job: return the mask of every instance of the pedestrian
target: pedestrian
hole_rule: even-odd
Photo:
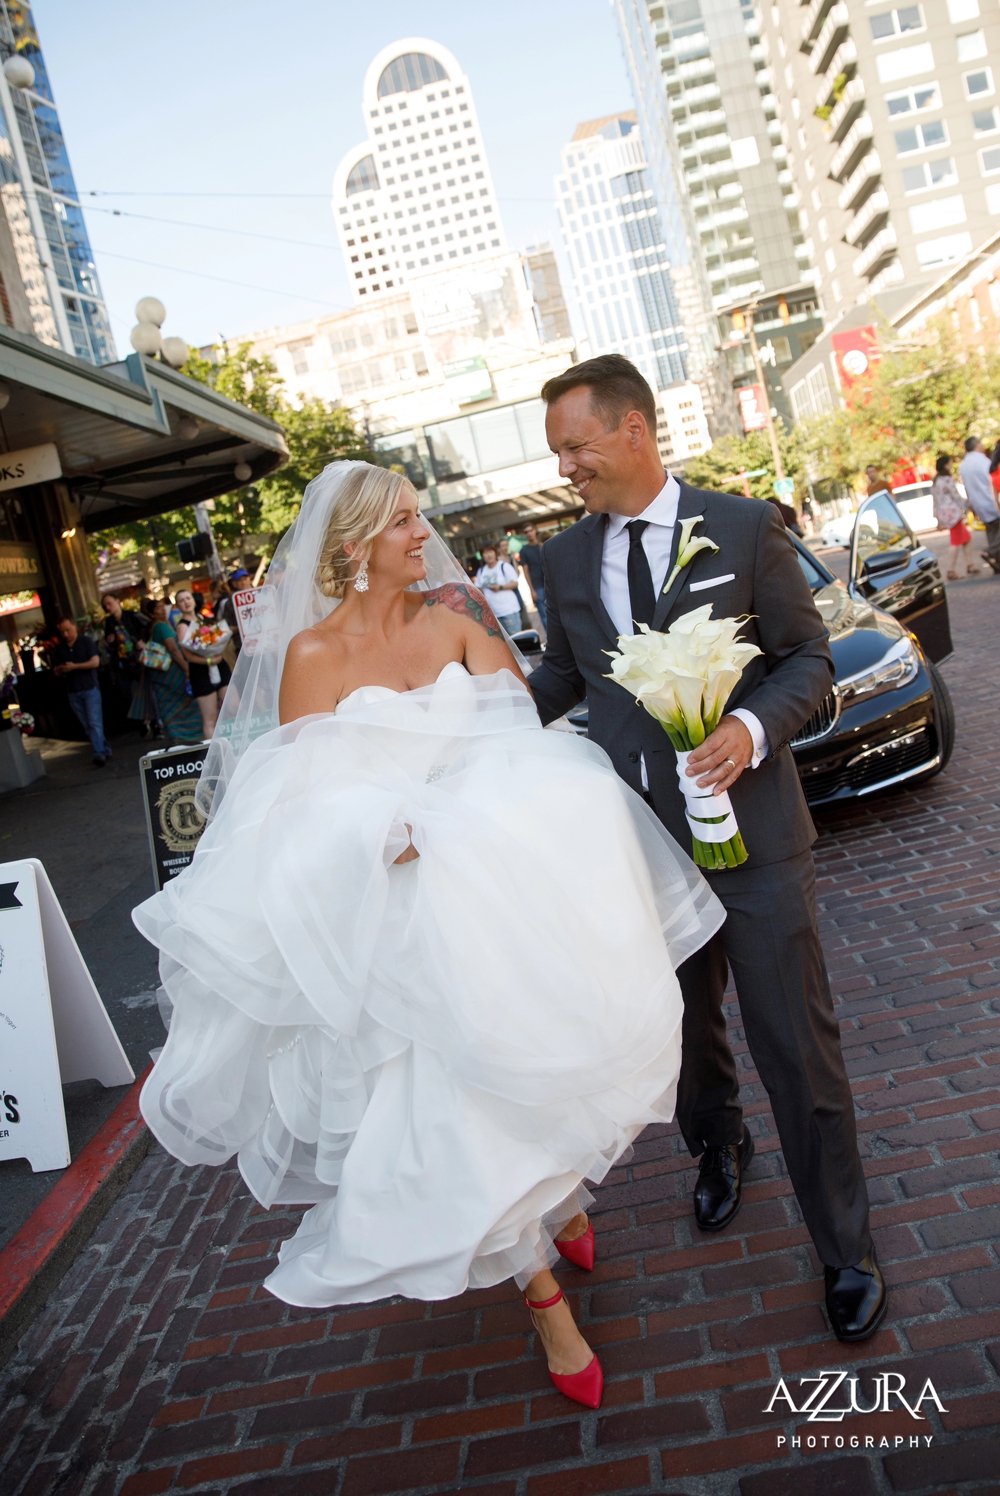
[[[981,554],[995,573],[1000,575],[1000,513],[990,476],[990,460],[980,439],[971,435],[965,442],[966,455],[961,462],[960,474],[969,505],[975,515],[985,525],[987,549]]]
[[[168,604],[167,599],[159,599],[153,604],[151,637],[145,651],[146,666],[153,684],[158,716],[169,738],[181,743],[197,743],[203,741],[204,731],[201,713],[188,691],[188,663],[178,644],[176,631],[167,620]]]
[[[526,544],[522,546],[519,556],[520,561],[526,575],[532,598],[543,627],[546,627],[544,568],[542,554],[543,543],[539,543],[537,527],[533,524],[527,524],[525,528]]]
[[[99,654],[96,641],[90,633],[80,633],[74,620],[64,616],[57,621],[57,630],[63,642],[52,651],[54,674],[66,677],[69,705],[86,732],[92,746],[94,767],[103,767],[112,754],[104,734],[102,701],[98,680]]]
[[[141,734],[145,737],[150,729],[141,714],[137,718],[133,711],[137,696],[142,697],[140,685],[141,670],[141,646],[148,633],[148,620],[144,619],[136,609],[125,610],[116,594],[108,592],[102,595],[101,602],[104,612],[103,631],[112,676],[119,694],[125,704],[128,718],[141,721]]]
[[[497,545],[490,543],[482,547],[483,564],[476,574],[476,584],[482,591],[505,633],[509,636],[517,632],[520,625],[520,605],[517,573],[510,561],[501,561]]]
[[[960,495],[957,483],[951,471],[952,458],[949,454],[941,453],[936,460],[936,474],[932,488],[932,495],[935,517],[940,527],[950,530],[950,553],[948,569],[946,575],[948,580],[957,580],[962,575],[977,575],[980,569],[972,563],[970,552],[971,533],[965,521],[966,504]],[[961,560],[964,571],[959,572],[958,565]]]
[[[240,580],[248,581],[248,574],[243,568],[231,574],[228,579],[222,578],[213,584],[212,594],[213,604],[213,615],[216,621],[226,624],[231,631],[232,639],[228,642],[223,659],[231,671],[234,667],[242,645],[234,598],[234,593],[240,589]]]
[[[185,641],[195,635],[204,620],[191,589],[181,589],[175,595],[174,601],[180,615],[174,625],[178,641],[187,661],[191,692],[197,703],[203,719],[202,737],[211,739],[232,670],[220,656],[209,661],[185,648]]]
[[[498,558],[501,563],[505,562],[513,567],[518,580],[518,589],[515,595],[518,602],[520,614],[520,627],[523,631],[531,626],[525,601],[520,588],[521,565],[517,551],[511,552],[508,537],[503,537],[498,543]]]
[[[891,493],[891,482],[880,475],[878,467],[874,464],[869,464],[866,468],[867,496],[870,497],[874,494],[881,491],[887,491]]]

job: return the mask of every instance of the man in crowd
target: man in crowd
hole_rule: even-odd
[[[965,442],[965,455],[960,466],[960,474],[969,504],[977,518],[985,525],[987,549],[981,554],[996,574],[1000,574],[1000,513],[990,477],[990,460],[980,439],[971,435]]]
[[[891,483],[879,473],[878,468],[873,464],[869,464],[866,469],[867,496],[871,497],[875,493],[882,491],[891,491]]]
[[[546,622],[544,574],[542,556],[542,546],[539,542],[536,525],[527,524],[524,531],[528,542],[521,548],[519,560],[527,576],[531,595],[543,627],[547,627]]]
[[[476,575],[476,584],[483,592],[503,630],[509,635],[518,632],[520,625],[520,604],[517,573],[511,561],[501,559],[496,544],[490,543],[482,546],[482,565]]]
[[[52,653],[54,674],[66,677],[69,703],[91,742],[94,766],[103,767],[112,753],[104,735],[102,703],[97,674],[100,660],[96,642],[90,634],[80,634],[74,621],[66,616],[57,622],[57,630],[63,641]]]

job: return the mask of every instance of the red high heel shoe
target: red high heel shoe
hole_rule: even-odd
[[[550,1378],[557,1389],[566,1396],[584,1406],[596,1409],[601,1405],[604,1381],[601,1365],[595,1352],[588,1366],[579,1372],[567,1375],[559,1374],[549,1370]],[[565,1297],[560,1288],[555,1295],[545,1301],[532,1301],[524,1297],[533,1323],[537,1331],[538,1325],[532,1310],[552,1307]]]
[[[560,1255],[577,1267],[589,1271],[593,1270],[595,1261],[595,1236],[592,1222],[588,1221],[587,1231],[578,1238],[566,1242],[556,1240],[555,1244]]]

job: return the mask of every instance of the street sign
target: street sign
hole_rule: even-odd
[[[35,1172],[66,1167],[71,1162],[61,1087],[77,1080],[96,1079],[106,1087],[132,1083],[134,1074],[41,863],[35,858],[0,865],[0,1090],[0,1160],[26,1158]]]
[[[774,490],[776,495],[781,498],[794,492],[794,480],[789,478],[781,478],[774,481]]]
[[[234,608],[243,648],[252,654],[260,647],[276,647],[278,632],[278,620],[274,587],[265,584],[259,587],[239,591],[233,594]]]
[[[140,759],[140,770],[155,885],[157,891],[190,864],[205,826],[205,819],[195,801],[195,793],[209,746],[207,741],[197,745],[155,751]]]

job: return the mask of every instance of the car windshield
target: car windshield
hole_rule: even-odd
[[[811,592],[815,594],[830,584],[830,579],[805,552],[796,547],[796,552],[799,563],[810,587]]]

